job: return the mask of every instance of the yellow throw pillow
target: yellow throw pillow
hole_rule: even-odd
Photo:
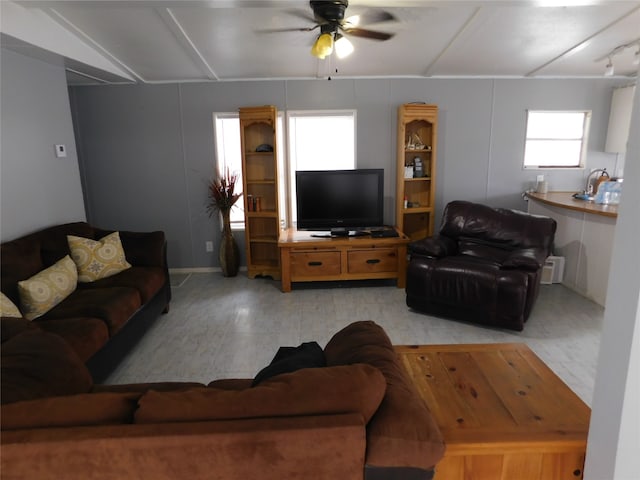
[[[18,318],[22,318],[22,315],[17,307],[4,293],[0,292],[0,316],[5,317]]]
[[[26,280],[18,282],[18,288],[21,306],[25,318],[32,320],[42,315],[50,310],[71,294],[76,289],[78,276],[75,264],[68,254],[55,264]]]
[[[78,282],[85,283],[91,282],[114,275],[132,266],[127,262],[118,232],[114,232],[97,241],[90,239],[68,235],[67,239],[71,253],[71,256],[77,267],[78,273]]]

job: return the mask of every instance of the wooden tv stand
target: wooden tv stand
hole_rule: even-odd
[[[313,232],[299,231],[294,227],[281,231],[278,243],[280,251],[282,292],[290,292],[292,282],[328,281],[337,280],[392,279],[397,279],[397,288],[404,288],[406,283],[406,257],[409,238],[397,229],[398,237],[375,237],[369,236],[319,238],[311,236]]]

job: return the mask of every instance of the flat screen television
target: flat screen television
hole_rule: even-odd
[[[304,171],[296,171],[297,228],[301,230],[329,231],[337,235],[347,235],[350,231],[383,226],[384,169],[355,169],[353,170]]]

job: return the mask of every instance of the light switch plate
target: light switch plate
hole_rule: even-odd
[[[60,158],[67,157],[66,145],[62,144],[57,144],[56,143],[55,148],[56,157]]]

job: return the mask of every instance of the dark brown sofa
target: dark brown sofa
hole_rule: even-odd
[[[133,266],[115,275],[89,283],[78,283],[76,290],[55,307],[32,322],[42,330],[59,335],[68,343],[87,366],[95,382],[102,381],[139,339],[161,312],[168,310],[171,297],[170,283],[166,258],[166,240],[163,232],[130,232],[120,231],[120,237],[127,261]],[[66,235],[70,235],[98,240],[113,232],[93,227],[85,222],[77,222],[50,227],[0,245],[0,289],[15,305],[20,306],[18,283],[49,267],[70,253]]]
[[[408,248],[411,256],[407,272],[406,302],[409,307],[424,313],[459,319],[475,323],[521,331],[530,314],[539,291],[541,270],[546,258],[550,255],[556,229],[556,220],[515,210],[493,208],[480,204],[462,201],[452,201],[445,208],[439,234],[410,244]]]
[[[231,379],[212,381],[208,386],[194,383],[166,383],[123,385],[93,385],[85,366],[65,341],[30,324],[11,322],[11,337],[2,340],[2,389],[23,385],[23,399],[1,406],[2,445],[1,468],[3,477],[15,479],[173,479],[310,479],[425,480],[433,477],[433,469],[444,453],[443,439],[433,418],[404,371],[383,328],[372,322],[357,322],[336,333],[324,348],[326,367],[303,369],[270,377],[251,388],[252,379]]]

